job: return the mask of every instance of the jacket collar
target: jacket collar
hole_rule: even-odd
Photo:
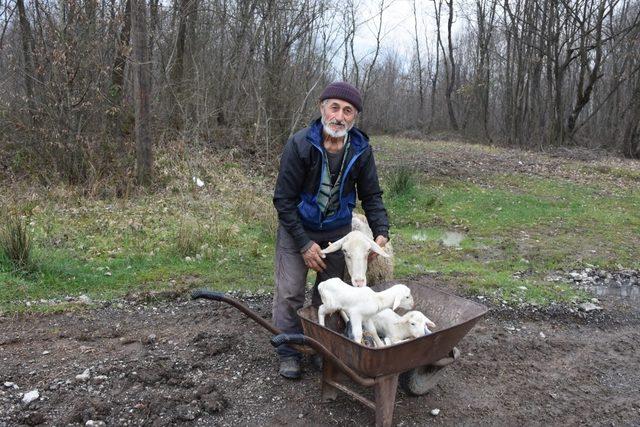
[[[309,127],[306,138],[311,144],[322,150],[323,148],[322,139],[323,141],[322,134],[323,126],[320,118],[313,120]],[[354,126],[349,132],[349,140],[356,153],[363,151],[369,144],[368,141],[369,139],[367,135],[359,129]]]

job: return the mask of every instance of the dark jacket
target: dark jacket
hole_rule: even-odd
[[[309,244],[310,240],[305,230],[317,231],[334,230],[351,223],[352,211],[356,203],[356,193],[360,200],[374,237],[382,235],[388,238],[388,217],[382,201],[382,191],[379,184],[375,162],[371,147],[368,142],[368,136],[354,127],[349,132],[350,149],[346,154],[346,164],[341,183],[340,206],[337,213],[325,218],[321,213],[316,201],[324,165],[322,153],[323,149],[322,125],[319,118],[308,127],[296,133],[286,144],[283,151],[273,199],[280,223],[293,238],[300,250]]]

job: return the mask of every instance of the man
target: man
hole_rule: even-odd
[[[273,325],[286,333],[302,333],[301,323],[296,312],[304,305],[306,277],[310,268],[317,272],[312,301],[315,306],[321,303],[317,288],[320,282],[333,277],[343,277],[345,266],[343,254],[339,251],[325,256],[321,251],[331,242],[341,238],[351,231],[352,210],[355,206],[357,193],[377,244],[384,247],[388,240],[388,218],[384,207],[372,150],[366,134],[353,126],[363,107],[360,92],[353,86],[344,82],[335,82],[328,85],[321,94],[319,106],[321,117],[293,136],[284,147],[273,200],[279,219],[276,243],[275,270],[276,289],[273,302]],[[280,359],[280,375],[291,379],[301,377],[300,354],[290,347],[283,345],[277,349]]]

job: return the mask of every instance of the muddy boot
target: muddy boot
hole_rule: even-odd
[[[295,356],[280,358],[280,363],[279,374],[284,377],[288,379],[296,379],[300,378],[301,374],[301,368],[299,358]]]

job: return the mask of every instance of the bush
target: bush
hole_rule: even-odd
[[[17,270],[27,270],[31,264],[31,253],[32,249],[31,242],[27,226],[24,220],[16,216],[13,216],[8,218],[0,231],[0,250],[4,258]]]
[[[178,229],[175,241],[175,247],[178,254],[183,257],[196,255],[206,240],[206,230],[194,220],[190,219],[183,222]]]
[[[414,172],[409,169],[405,167],[400,167],[390,174],[389,179],[389,192],[391,196],[399,196],[408,194],[414,189],[416,181]]]

